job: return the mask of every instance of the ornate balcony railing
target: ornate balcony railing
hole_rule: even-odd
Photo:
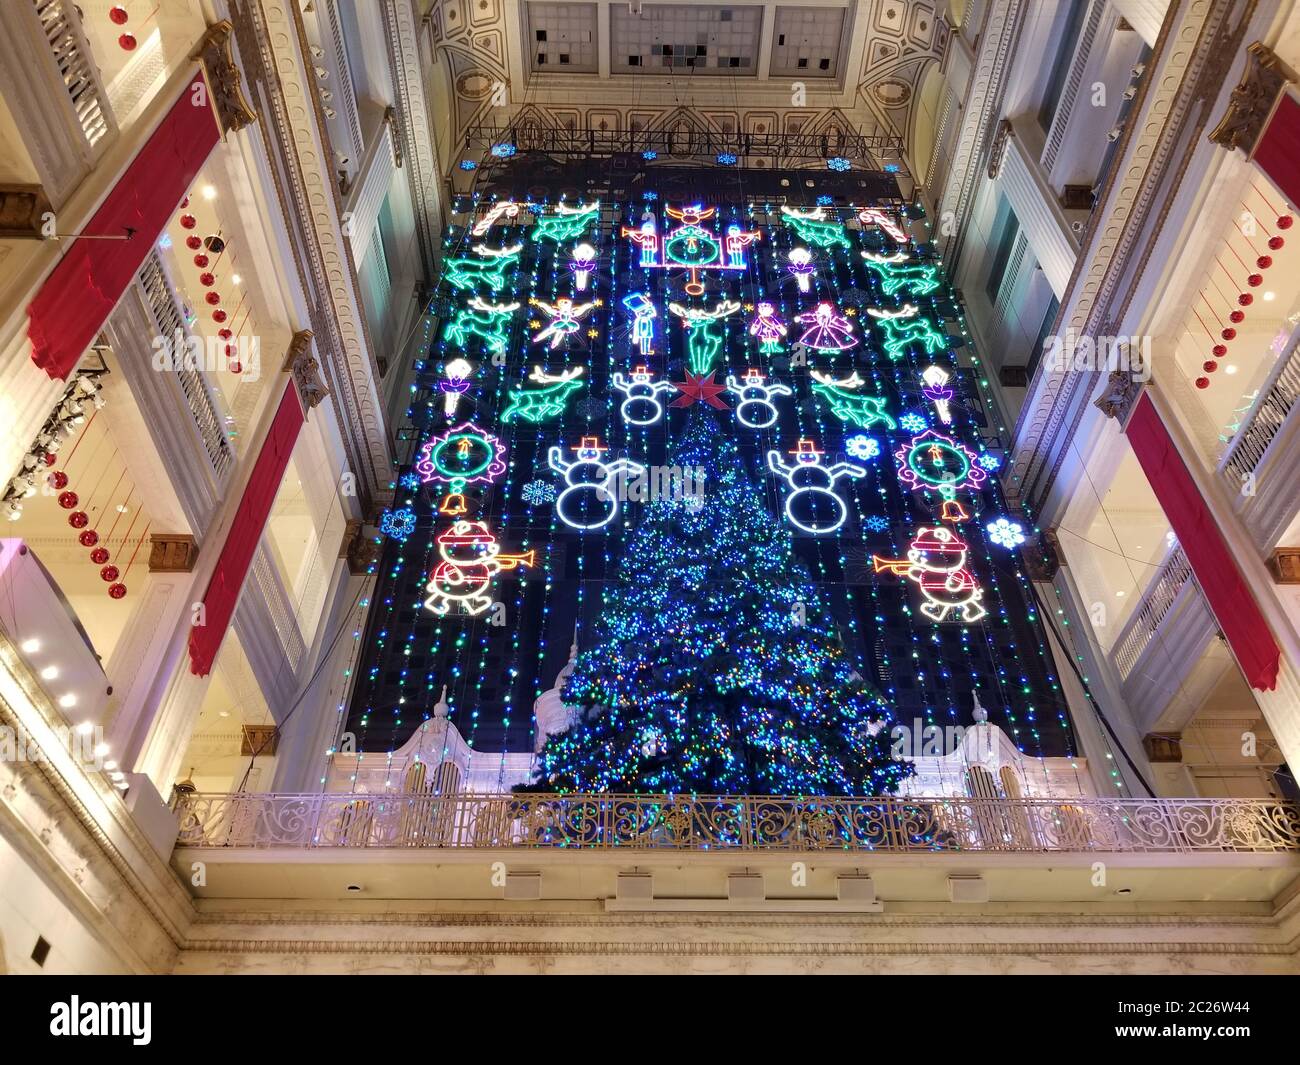
[[[178,798],[179,846],[214,848],[470,848],[792,851],[829,850],[897,852],[1127,852],[1150,853],[1300,851],[1300,806],[1279,801],[1207,799],[1099,800],[927,798],[794,798],[790,797],[503,794],[263,794],[188,794]]]
[[[89,147],[94,148],[114,127],[111,109],[88,43],[82,29],[78,12],[68,0],[33,0],[33,11],[67,93],[70,104]]]
[[[1161,623],[1169,613],[1183,588],[1192,578],[1192,569],[1182,549],[1180,545],[1171,551],[1155,574],[1112,649],[1112,659],[1122,680],[1127,679],[1143,652],[1154,638]]]
[[[1220,462],[1220,469],[1234,490],[1239,490],[1246,476],[1256,472],[1271,444],[1281,431],[1292,410],[1300,400],[1300,347],[1295,346],[1278,364],[1271,379],[1260,392],[1252,409]]]

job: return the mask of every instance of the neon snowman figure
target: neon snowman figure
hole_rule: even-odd
[[[866,468],[846,461],[823,466],[821,459],[823,454],[811,439],[801,438],[795,451],[791,452],[796,457],[793,465],[786,463],[776,450],[769,451],[767,458],[769,467],[773,472],[783,476],[792,490],[785,500],[785,513],[788,520],[799,529],[814,535],[824,535],[839,529],[847,518],[847,506],[835,491],[835,484],[840,477],[862,478],[867,473]],[[810,522],[802,521],[792,512],[796,499],[802,504],[830,503],[834,517]]]
[[[458,520],[437,536],[439,560],[426,587],[427,597],[424,605],[435,614],[445,615],[455,608],[470,616],[481,614],[492,605],[492,598],[488,591],[495,576],[501,571],[535,564],[535,550],[519,554],[502,555],[496,539],[484,522]]]
[[[577,453],[574,460],[566,461],[560,446],[553,446],[548,453],[548,463],[552,470],[563,475],[566,486],[555,501],[556,514],[567,526],[582,531],[591,531],[608,525],[619,512],[617,493],[613,489],[613,481],[620,476],[643,476],[646,471],[642,466],[624,457],[607,463],[600,456],[608,449],[600,444],[598,436],[582,437],[580,444],[571,448]],[[599,516],[593,521],[583,520],[582,509],[592,505]]]
[[[920,607],[921,612],[936,622],[945,622],[955,612],[964,623],[972,623],[984,617],[988,611],[982,606],[983,592],[967,566],[968,546],[954,531],[938,526],[919,528],[909,547],[906,559],[892,559],[873,555],[873,570],[878,573],[887,570],[917,585],[925,600]]]
[[[739,381],[732,375],[726,377],[727,390],[737,395],[739,401],[736,407],[736,419],[744,426],[755,429],[767,428],[776,423],[778,413],[772,399],[776,395],[792,396],[794,392],[782,383],[764,384],[765,376],[757,369],[751,367]]]
[[[647,367],[639,364],[631,373],[630,380],[620,372],[612,374],[612,387],[626,396],[620,407],[620,415],[626,424],[640,426],[650,425],[658,422],[664,413],[664,409],[657,395],[676,391],[669,381],[654,381]]]

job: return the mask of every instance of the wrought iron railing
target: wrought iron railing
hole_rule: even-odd
[[[1151,581],[1112,649],[1112,659],[1122,680],[1127,679],[1144,651],[1154,638],[1161,623],[1172,608],[1181,590],[1192,579],[1192,569],[1181,547],[1177,546],[1170,552]]]
[[[174,352],[173,372],[195,424],[208,459],[217,478],[224,478],[233,464],[234,454],[211,392],[201,372],[184,361],[182,352]],[[138,277],[159,336],[171,340],[178,335],[189,339],[191,332],[159,257],[152,251],[141,266]]]
[[[1247,477],[1256,472],[1271,444],[1281,430],[1291,412],[1300,400],[1300,346],[1294,346],[1276,369],[1270,382],[1264,387],[1220,463],[1220,469],[1234,491],[1239,490]]]
[[[1210,799],[1098,800],[927,798],[842,798],[509,794],[238,794],[185,794],[176,801],[181,826],[177,846],[213,848],[429,848],[648,849],[772,851],[841,850],[895,852],[1132,852],[1147,853],[1300,851],[1300,806],[1279,801]]]
[[[114,129],[112,113],[77,12],[67,0],[32,0],[35,15],[66,90],[75,115],[89,146],[93,149],[102,138]]]

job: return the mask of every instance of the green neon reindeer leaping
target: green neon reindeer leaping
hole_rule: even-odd
[[[885,335],[883,346],[891,360],[897,361],[902,358],[906,348],[912,343],[921,344],[928,355],[947,349],[948,343],[946,336],[935,329],[931,321],[918,313],[918,309],[911,303],[895,311],[868,309],[868,313],[880,325]]]
[[[492,353],[504,353],[508,340],[507,332],[511,314],[521,306],[518,302],[503,304],[488,303],[475,296],[468,301],[468,308],[461,308],[447,324],[444,333],[445,338],[463,347],[470,336],[478,336]]]
[[[506,284],[506,271],[514,267],[523,248],[522,244],[501,248],[492,248],[478,243],[471,248],[475,258],[457,258],[448,260],[444,266],[444,277],[448,284],[460,290],[473,290],[484,284],[495,292]]]
[[[579,379],[584,372],[584,367],[576,367],[555,375],[548,374],[539,366],[535,366],[528,379],[542,387],[531,389],[523,388],[509,392],[509,404],[501,415],[501,421],[506,422],[518,418],[537,423],[563,412],[568,397],[583,384]]]
[[[858,394],[865,382],[855,370],[848,378],[836,379],[812,369],[810,376],[817,382],[812,385],[812,391],[824,397],[828,402],[834,415],[841,420],[865,429],[880,422],[891,430],[897,428],[894,419],[884,410],[885,398]]]

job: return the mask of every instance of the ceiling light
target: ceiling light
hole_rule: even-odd
[[[1275,298],[1275,293],[1271,291],[1267,291],[1262,294],[1263,301],[1273,301]]]
[[[80,723],[76,726],[77,733],[81,735],[88,735],[94,730],[94,723],[88,720]]]
[[[1232,375],[1236,374],[1238,371],[1238,367],[1234,364],[1229,364],[1224,367],[1225,374]]]
[[[44,668],[40,671],[40,677],[45,680],[51,680],[57,678],[59,671],[58,667],[52,665]]]
[[[26,654],[32,654],[38,652],[41,647],[41,643],[38,639],[32,638],[24,641],[20,644],[20,649]]]
[[[116,760],[109,760],[104,763],[104,769],[111,772],[116,770],[120,767]]]
[[[1116,597],[1124,597],[1126,593],[1122,590],[1116,592]]]
[[[93,750],[94,756],[102,758],[110,752],[110,746],[106,743],[100,743],[95,746]]]
[[[217,190],[213,185],[209,184],[203,186],[201,190],[201,194],[204,199],[208,201],[211,201],[215,199],[217,195]]]
[[[129,512],[129,507],[126,503],[117,504],[115,508],[117,512],[123,514]]]
[[[76,695],[72,693],[67,693],[59,697],[58,702],[61,707],[68,708],[76,705],[77,699]]]
[[[129,786],[129,782],[124,779],[120,780],[114,781],[114,785],[121,790],[125,791]]]
[[[229,717],[229,711],[225,710],[221,710],[223,711],[219,711],[219,716],[223,718]]]
[[[242,279],[241,275],[237,274],[233,274],[231,278],[232,285],[239,285],[242,283]]]
[[[110,778],[115,781],[121,781],[125,779],[125,774],[120,771],[115,771],[110,774]]]

